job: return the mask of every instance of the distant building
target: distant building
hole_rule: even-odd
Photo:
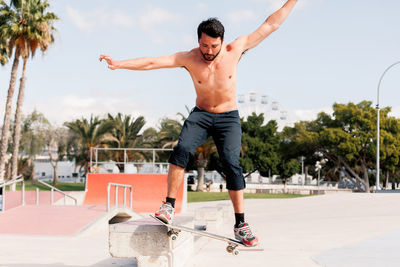
[[[59,161],[57,167],[57,174],[59,182],[84,182],[84,173],[79,171],[79,167],[75,169],[76,165],[75,160],[73,161]],[[50,162],[50,156],[37,156],[34,161],[34,166],[33,177],[35,180],[38,179],[45,181],[52,181],[54,178],[54,169]]]

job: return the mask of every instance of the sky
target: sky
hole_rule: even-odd
[[[210,17],[218,17],[225,26],[225,41],[230,42],[242,35],[251,33],[271,14],[286,2],[279,0],[234,0],[170,1],[86,0],[49,0],[50,10],[60,18],[54,25],[57,30],[54,43],[45,54],[39,52],[28,62],[26,88],[23,109],[24,115],[36,110],[41,112],[54,124],[61,125],[65,122],[92,115],[103,116],[119,112],[137,117],[144,116],[147,122],[145,127],[156,126],[163,117],[175,117],[178,112],[187,114],[185,106],[194,107],[196,95],[189,74],[183,68],[146,71],[109,70],[104,62],[98,60],[100,54],[107,54],[118,60],[149,56],[161,56],[198,47],[196,29],[201,21]],[[360,102],[367,99],[376,105],[378,81],[384,70],[391,64],[400,60],[400,0],[299,0],[293,11],[280,28],[255,48],[247,52],[241,59],[238,69],[237,94],[245,94],[252,90],[276,100],[291,116],[292,120],[311,120],[322,110],[329,112],[334,103]],[[391,106],[393,116],[400,117],[400,64],[391,69],[384,77],[380,90],[380,107]],[[2,124],[12,61],[4,67],[0,66],[0,119]],[[17,93],[15,93],[13,108],[14,113]]]

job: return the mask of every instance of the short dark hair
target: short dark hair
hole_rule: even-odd
[[[201,37],[202,33],[204,33],[211,37],[216,38],[220,37],[222,41],[224,38],[224,27],[220,21],[216,18],[210,18],[201,22],[199,25],[197,30],[198,38],[199,40]]]

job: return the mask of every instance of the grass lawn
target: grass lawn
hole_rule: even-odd
[[[84,188],[84,183],[63,183],[59,182],[55,187],[60,190],[63,191],[84,191],[85,187]],[[32,181],[25,181],[25,190],[28,191],[35,191],[37,187],[42,191],[43,190],[47,190],[49,191],[52,190],[48,187],[39,183]],[[17,190],[21,190],[21,183],[17,183]],[[50,182],[45,182],[51,185],[53,184]],[[7,187],[7,192],[9,189],[9,187]]]
[[[217,201],[218,200],[230,200],[229,196],[227,192],[190,192],[190,190],[187,194],[189,204],[191,202]],[[245,193],[244,196],[245,199],[265,199],[286,198],[292,198],[305,197],[308,195],[290,194],[276,194],[256,193]]]

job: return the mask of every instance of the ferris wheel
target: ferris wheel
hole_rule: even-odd
[[[278,129],[282,129],[289,124],[288,117],[288,112],[279,102],[268,95],[260,93],[254,90],[251,90],[246,93],[238,95],[238,104],[240,116],[245,118],[245,119],[253,113],[259,114],[264,113],[264,122],[266,123],[271,120],[275,120],[278,124]]]

